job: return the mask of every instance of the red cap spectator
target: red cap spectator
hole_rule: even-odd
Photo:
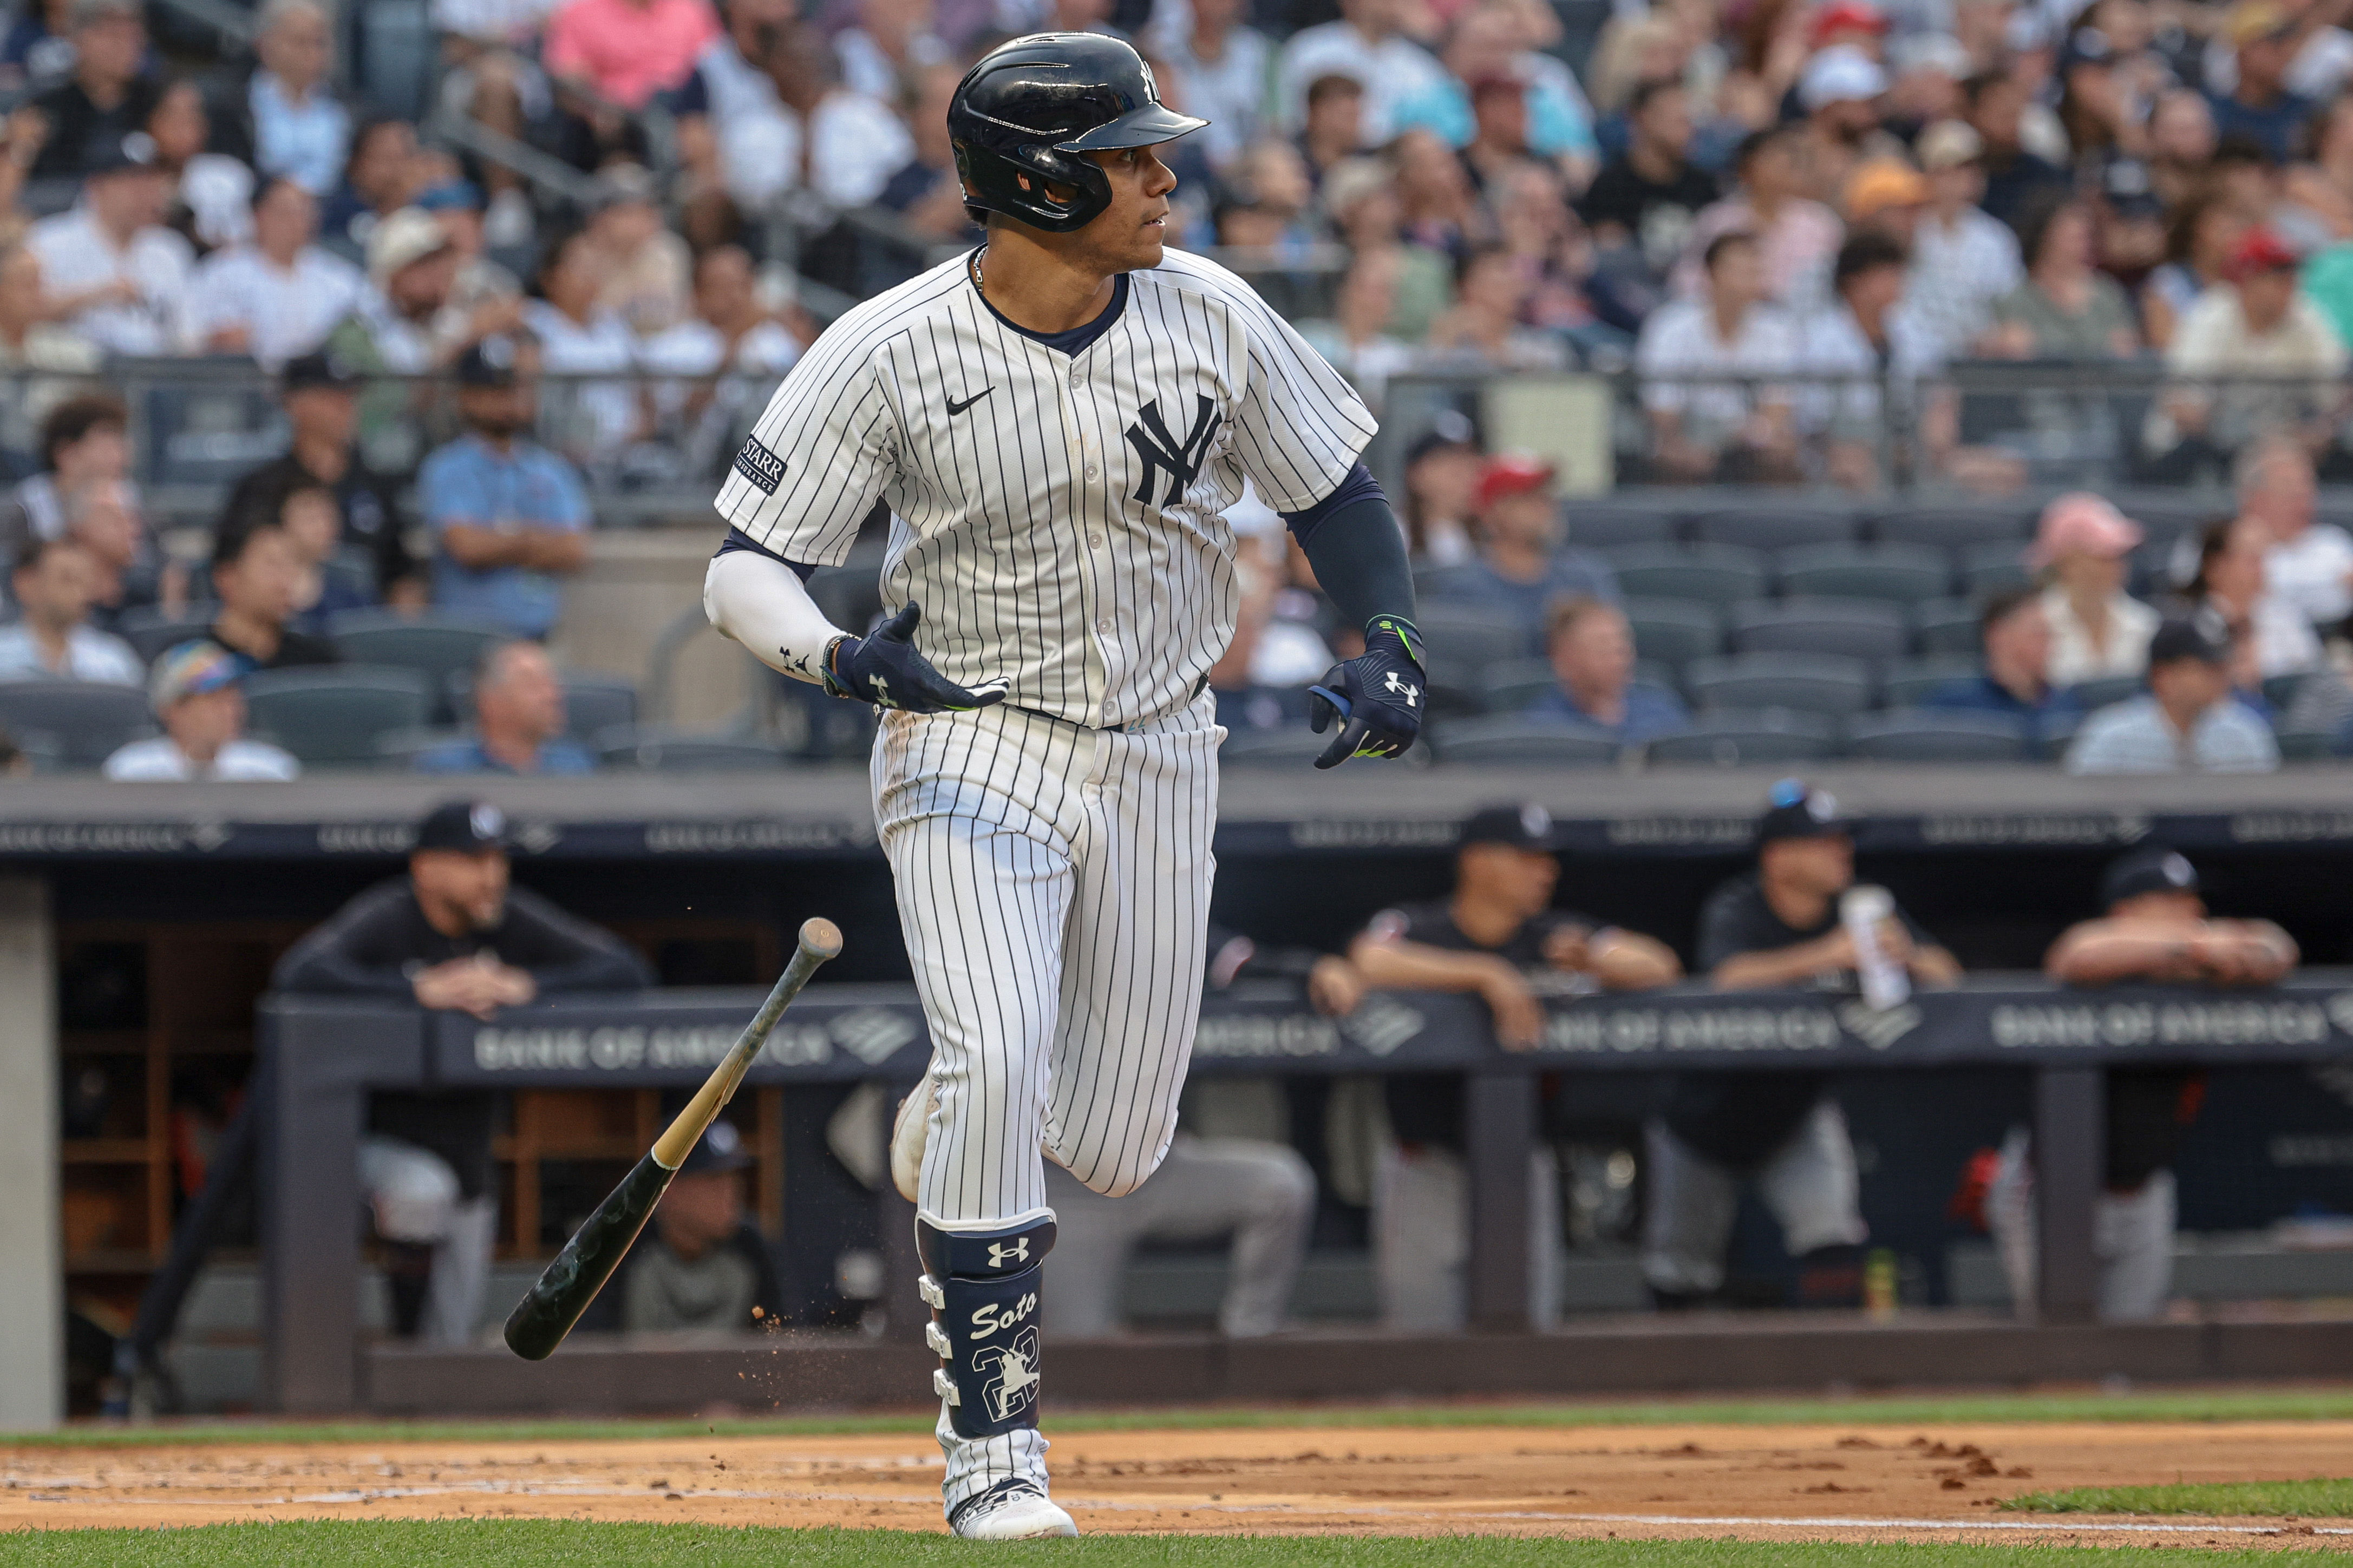
[[[1835,43],[1849,43],[1874,51],[1876,41],[1888,32],[1889,22],[1880,8],[1862,0],[1835,0],[1818,12],[1810,26],[1810,48],[1816,51]]]
[[[1556,471],[1552,464],[1525,453],[1505,453],[1491,458],[1480,476],[1476,505],[1482,511],[1498,500],[1542,489],[1553,481]]]
[[[2271,226],[2259,225],[2248,230],[2232,249],[2227,268],[2229,279],[2235,281],[2263,272],[2296,269],[2300,265],[2300,257]]]

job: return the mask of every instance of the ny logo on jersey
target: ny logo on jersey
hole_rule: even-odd
[[[1386,673],[1384,687],[1389,693],[1401,696],[1407,708],[1414,708],[1420,694],[1419,688],[1402,679],[1398,672],[1392,670]]]
[[[1124,435],[1145,468],[1133,500],[1152,506],[1156,478],[1165,472],[1169,479],[1160,505],[1174,505],[1197,477],[1222,422],[1209,396],[1197,394],[1197,412],[1192,426],[1181,443],[1175,438],[1164,422],[1155,399],[1141,407],[1138,423],[1130,426]]]
[[[989,1265],[992,1268],[1004,1268],[1009,1261],[1026,1263],[1029,1256],[1027,1237],[1022,1237],[1009,1246],[993,1242],[988,1245]]]

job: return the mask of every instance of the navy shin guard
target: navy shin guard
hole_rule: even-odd
[[[1037,1404],[1041,1363],[1039,1326],[1042,1261],[1053,1244],[1056,1227],[1050,1217],[1024,1226],[981,1234],[944,1231],[918,1218],[916,1244],[925,1270],[919,1288],[934,1316],[926,1330],[926,1342],[945,1364],[934,1374],[934,1388],[947,1404],[950,1425],[964,1438],[981,1438],[1038,1425]]]

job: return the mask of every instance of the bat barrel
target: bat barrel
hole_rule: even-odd
[[[626,1255],[674,1175],[648,1154],[606,1198],[573,1236],[511,1314],[504,1327],[504,1341],[518,1356],[535,1361],[547,1358],[564,1340]]]

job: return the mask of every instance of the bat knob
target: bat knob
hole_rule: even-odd
[[[838,956],[842,950],[843,941],[839,929],[831,921],[818,917],[807,920],[799,929],[798,939],[800,946],[820,959],[830,960]]]

